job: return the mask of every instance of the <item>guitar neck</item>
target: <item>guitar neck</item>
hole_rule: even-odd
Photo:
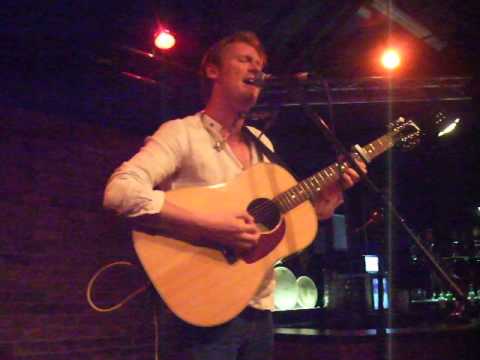
[[[313,198],[330,185],[338,181],[342,172],[348,165],[346,162],[336,162],[300,182],[286,191],[276,196],[273,200],[283,214],[287,212],[306,201]],[[359,149],[368,157],[369,161],[375,158],[393,146],[395,142],[393,138],[390,134],[386,134],[364,146],[365,147]],[[353,158],[357,159],[361,158],[357,152],[352,153]]]

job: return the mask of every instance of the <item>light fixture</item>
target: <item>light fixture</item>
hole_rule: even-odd
[[[393,70],[397,68],[400,64],[401,62],[401,58],[399,53],[396,49],[390,48],[386,50],[385,50],[381,58],[381,62],[384,67],[385,68],[389,70]]]
[[[459,117],[457,117],[452,120],[452,117],[448,117],[445,113],[441,112],[440,112],[436,114],[435,119],[436,128],[438,129],[437,135],[438,137],[442,137],[453,132],[461,121]]]
[[[174,36],[168,29],[163,28],[155,34],[155,38],[154,43],[157,48],[161,50],[168,50],[175,46],[176,40]]]
[[[439,131],[438,136],[439,137],[443,136],[450,133],[454,131],[461,119],[457,118],[455,120],[446,126],[443,130]]]

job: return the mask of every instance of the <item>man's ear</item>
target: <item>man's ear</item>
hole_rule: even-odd
[[[207,66],[206,64],[205,73],[207,78],[211,80],[215,80],[218,78],[219,74],[219,67],[213,64],[208,64]]]

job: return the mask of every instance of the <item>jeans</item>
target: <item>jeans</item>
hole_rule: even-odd
[[[273,332],[272,313],[267,310],[259,310],[247,307],[243,312],[227,323],[212,327],[197,327],[186,323],[179,319],[167,309],[163,308],[160,315],[160,339],[159,358],[163,360],[271,360],[273,353]]]

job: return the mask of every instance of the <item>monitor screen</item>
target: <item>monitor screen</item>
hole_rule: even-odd
[[[364,255],[364,258],[365,272],[370,273],[378,273],[379,271],[379,259],[377,255]]]

